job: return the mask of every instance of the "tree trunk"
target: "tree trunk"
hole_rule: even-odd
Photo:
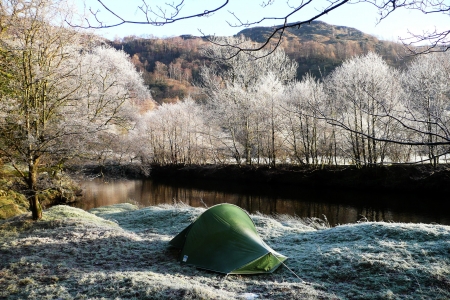
[[[271,153],[271,166],[274,167],[276,166],[276,162],[275,145],[275,126],[274,115],[273,98],[272,100],[272,106],[271,125]]]
[[[33,220],[38,220],[42,218],[42,207],[39,202],[38,198],[38,194],[35,190],[34,192],[33,190],[32,195],[29,200],[30,205],[30,209],[32,213],[32,216]]]
[[[30,162],[29,165],[29,176],[28,185],[31,192],[31,195],[29,199],[30,207],[30,211],[32,212],[32,216],[33,220],[38,220],[42,218],[42,207],[39,202],[38,196],[37,183],[37,167],[35,162]]]
[[[250,130],[250,126],[248,117],[246,118],[245,127],[245,136],[246,134],[245,146],[246,164],[249,165],[253,164],[252,163],[251,150],[251,143],[250,138],[251,140]]]

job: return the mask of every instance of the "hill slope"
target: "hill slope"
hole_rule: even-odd
[[[317,77],[321,76],[325,76],[342,63],[346,59],[372,51],[380,54],[391,66],[400,67],[406,62],[401,58],[404,51],[402,44],[380,40],[373,36],[366,34],[359,30],[348,27],[331,25],[321,21],[314,21],[309,24],[303,25],[299,28],[288,28],[285,32],[281,46],[288,55],[299,63],[298,78],[309,72],[313,74]],[[243,35],[253,40],[261,43],[266,41],[276,27],[254,27],[242,30],[236,35]]]
[[[286,28],[286,39],[294,39],[296,38],[303,42],[312,41],[316,41],[327,44],[334,44],[342,40],[365,41],[378,42],[378,39],[370,35],[364,33],[359,30],[349,27],[331,25],[321,21],[314,21],[309,24],[302,25],[300,28],[296,27]],[[250,28],[247,28],[239,32],[237,35],[243,35],[248,37],[257,42],[262,43],[266,40],[269,35],[274,31],[276,27],[254,27]]]
[[[198,79],[200,66],[209,63],[200,53],[201,48],[207,46],[208,42],[203,38],[187,35],[186,36],[174,37],[163,39],[150,37],[146,38],[133,36],[111,42],[114,47],[126,51],[131,57],[139,71],[143,72],[145,81],[151,89],[155,100],[160,103],[167,102],[175,102],[190,94],[196,96],[196,90],[192,84]],[[291,59],[296,60],[299,64],[297,78],[301,79],[306,73],[311,73],[317,77],[326,76],[346,59],[372,51],[377,52],[392,66],[401,67],[406,61],[401,59],[403,46],[397,43],[378,40],[377,38],[353,28],[332,25],[319,21],[315,21],[310,24],[297,28],[290,28],[286,31],[281,46]],[[264,42],[273,31],[273,27],[254,27],[242,30],[236,35],[243,35],[257,42]]]

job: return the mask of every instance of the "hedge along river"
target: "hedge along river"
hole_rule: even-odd
[[[98,178],[93,180],[82,182],[83,198],[80,202],[74,203],[73,206],[87,210],[97,207],[127,202],[131,202],[141,207],[180,203],[196,207],[209,207],[221,203],[229,203],[237,205],[251,213],[259,212],[267,215],[284,214],[306,218],[326,218],[331,226],[364,221],[378,221],[416,223],[436,223],[450,226],[450,216],[448,208],[448,204],[437,207],[430,207],[427,202],[426,196],[420,195],[395,194],[387,192],[382,193],[374,191],[332,191],[312,189],[296,189],[292,187],[283,187],[242,185],[230,183],[206,182],[192,185],[162,182],[148,179],[142,180],[127,180],[105,181]]]

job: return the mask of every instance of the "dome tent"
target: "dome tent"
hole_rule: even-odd
[[[181,250],[179,259],[182,264],[192,265],[196,267],[221,273],[230,274],[247,274],[270,273],[274,271],[287,257],[280,254],[275,251],[264,242],[259,236],[256,230],[254,223],[246,212],[237,206],[230,204],[219,204],[208,209],[191,224],[170,241],[170,245]]]

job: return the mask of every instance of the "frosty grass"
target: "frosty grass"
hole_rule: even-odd
[[[289,257],[286,267],[282,266],[272,274],[247,276],[224,275],[180,265],[177,261],[177,251],[168,248],[168,242],[205,210],[182,205],[149,207],[141,209],[131,204],[120,204],[94,209],[88,212],[67,206],[55,206],[45,211],[43,220],[32,222],[27,214],[8,219],[0,223],[0,298],[15,299],[450,299],[450,226],[418,224],[372,222],[338,226],[331,228],[313,219],[302,219],[285,216],[270,217],[261,215],[251,215],[262,238],[275,250]],[[301,279],[297,278],[287,267],[297,274]]]

